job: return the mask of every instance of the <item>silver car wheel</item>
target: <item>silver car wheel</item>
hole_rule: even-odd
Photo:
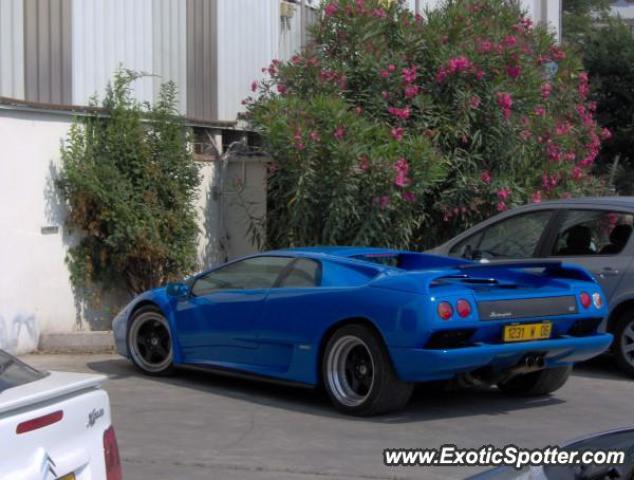
[[[338,339],[329,351],[326,371],[327,381],[333,396],[343,405],[350,407],[355,407],[365,403],[374,385],[375,373],[374,361],[368,347],[362,340],[355,336],[348,335]]]
[[[634,318],[630,323],[626,325],[621,336],[621,350],[625,359],[630,365],[634,366]]]
[[[147,311],[134,318],[128,337],[128,345],[131,356],[137,365],[142,369],[148,372],[154,373],[158,373],[168,368],[172,363],[173,358],[169,326],[164,316],[157,312]]]

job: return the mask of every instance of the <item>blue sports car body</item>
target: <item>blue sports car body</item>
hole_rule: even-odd
[[[516,262],[481,264],[464,260],[404,251],[371,248],[333,247],[292,249],[268,252],[240,259],[191,277],[184,282],[146,292],[134,299],[114,320],[114,337],[119,353],[131,357],[130,329],[137,310],[150,305],[162,313],[169,326],[169,346],[172,364],[214,367],[309,385],[319,385],[325,345],[334,332],[350,323],[360,324],[375,334],[386,351],[396,376],[404,383],[447,379],[472,372],[486,372],[496,378],[521,367],[528,355],[541,368],[560,367],[598,355],[610,345],[611,335],[597,331],[607,312],[601,288],[583,268],[558,262]],[[139,340],[142,352],[152,348],[153,337],[148,335]]]

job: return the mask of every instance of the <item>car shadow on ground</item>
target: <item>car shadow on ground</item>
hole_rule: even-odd
[[[89,362],[88,367],[94,371],[106,375],[112,380],[127,378],[137,378],[144,381],[160,382],[183,388],[191,389],[263,406],[299,412],[304,414],[355,421],[371,422],[385,424],[395,424],[465,417],[477,415],[497,416],[520,410],[538,408],[566,403],[555,395],[537,398],[513,398],[506,396],[494,388],[482,389],[449,388],[443,383],[434,383],[417,385],[409,405],[402,411],[380,416],[360,418],[343,415],[334,409],[323,391],[289,386],[228,376],[205,370],[182,368],[172,377],[149,377],[136,370],[130,362],[124,359]]]
[[[585,362],[576,364],[572,375],[590,378],[625,381],[634,382],[634,379],[621,370],[612,356],[606,354],[594,358]]]

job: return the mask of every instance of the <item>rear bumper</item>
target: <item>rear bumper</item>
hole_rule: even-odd
[[[440,350],[416,348],[392,348],[390,351],[397,374],[402,381],[418,382],[449,379],[460,373],[464,373],[484,367],[490,367],[502,371],[516,365],[522,357],[530,353],[537,353],[544,356],[547,367],[561,366],[589,359],[600,354],[609,348],[613,338],[611,334],[604,333],[585,337],[566,337],[548,340],[517,343],[495,344],[482,344],[470,347]]]

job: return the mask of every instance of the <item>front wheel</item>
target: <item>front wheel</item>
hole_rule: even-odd
[[[613,331],[614,335],[614,339],[612,347],[612,351],[619,366],[622,370],[631,376],[634,376],[634,310],[627,310],[618,318]]]
[[[322,361],[322,376],[326,391],[335,407],[344,413],[361,416],[373,415],[401,409],[408,403],[414,385],[401,381],[395,374],[388,354],[380,338],[368,328],[362,325],[353,324],[339,328],[327,342]]]
[[[506,381],[498,384],[498,388],[503,392],[511,395],[524,396],[541,396],[549,394],[561,388],[567,381],[572,371],[572,366],[548,368],[534,372],[517,375]]]
[[[166,318],[158,308],[153,306],[145,306],[136,311],[131,320],[127,338],[129,354],[135,366],[146,374],[159,376],[172,374],[173,369],[173,359],[171,335],[169,325]]]

